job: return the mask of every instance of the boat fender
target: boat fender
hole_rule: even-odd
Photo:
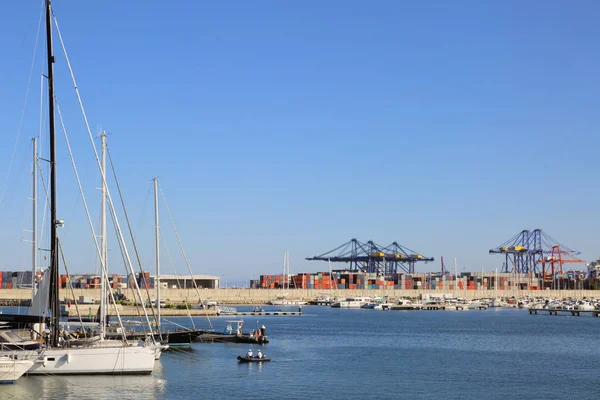
[[[67,353],[67,363],[71,363],[72,359],[72,355],[71,353]]]
[[[46,367],[48,362],[47,357],[44,357],[43,360],[43,364],[42,362],[43,367]]]

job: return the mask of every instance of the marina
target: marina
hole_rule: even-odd
[[[600,143],[594,129],[597,60],[593,51],[599,5],[580,5],[566,11],[558,4],[406,4],[401,2],[325,4],[183,2],[167,5],[40,0],[9,6],[0,25],[5,41],[2,120],[17,127],[13,145],[2,135],[0,201],[2,260],[0,267],[0,399],[273,399],[568,399],[597,399],[598,337],[600,318],[600,258],[594,260],[597,192],[589,153]],[[566,185],[587,190],[585,195],[573,195]]]
[[[24,376],[14,385],[0,385],[0,398],[18,398],[62,392],[81,398],[125,396],[134,389],[138,398],[153,399],[193,398],[199,387],[218,399],[234,390],[242,391],[249,386],[267,385],[277,381],[268,394],[261,393],[261,397],[276,399],[282,396],[294,399],[323,395],[322,388],[308,385],[300,393],[296,388],[298,380],[321,379],[332,381],[353,370],[356,352],[365,355],[363,377],[374,385],[345,385],[326,397],[334,399],[377,397],[390,399],[389,384],[394,381],[394,390],[415,398],[446,397],[454,398],[463,397],[467,386],[471,398],[505,399],[510,398],[540,398],[593,399],[596,395],[595,385],[578,385],[576,389],[566,389],[573,379],[593,379],[595,360],[600,354],[599,350],[581,345],[596,336],[598,319],[594,318],[532,318],[526,309],[512,308],[491,308],[483,312],[472,310],[461,311],[393,313],[362,309],[333,309],[329,307],[305,306],[302,318],[267,318],[271,343],[263,347],[263,351],[272,361],[259,368],[259,363],[241,364],[235,359],[251,348],[256,352],[257,346],[245,344],[211,344],[193,343],[190,350],[165,352],[157,362],[153,373],[147,376],[119,377],[103,377],[94,380],[73,376],[67,382],[50,376]],[[416,369],[400,380],[378,370],[382,363],[393,363],[397,368]],[[543,369],[545,365],[553,365],[546,373],[555,385],[525,379],[529,370]],[[441,379],[454,384],[421,389],[430,383],[425,372],[444,373]],[[480,371],[493,371],[494,375],[484,379],[480,375]],[[252,326],[255,321],[251,316],[244,325]],[[502,383],[511,378],[514,384],[508,387]],[[550,339],[543,333],[550,330],[555,333]],[[365,336],[378,339],[365,344]],[[228,381],[227,389],[222,385],[223,379]],[[177,321],[186,324],[184,317]]]

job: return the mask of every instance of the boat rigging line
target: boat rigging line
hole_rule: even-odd
[[[31,64],[25,96],[21,114],[17,131],[17,137],[16,137],[12,152],[8,170],[4,180],[4,184],[0,193],[0,205],[2,205],[5,195],[12,169],[21,133],[27,103],[36,56],[41,26],[42,18],[44,14],[45,7],[44,0],[42,2],[42,3],[36,36]],[[0,213],[0,222],[3,214]]]
[[[80,108],[85,124],[88,135],[94,154],[98,168],[102,171],[103,170],[98,153],[91,130],[87,116],[84,109],[81,97],[71,65],[58,23],[57,18],[53,15],[54,22],[70,74]],[[106,174],[102,174],[102,183],[106,188],[106,197],[110,208],[114,213],[114,206],[111,194],[106,182]],[[133,266],[126,245],[124,248],[127,260],[127,267],[134,276]],[[117,229],[118,239],[125,243],[121,228],[117,219],[115,222]],[[143,303],[143,299],[137,282],[134,278],[134,281],[135,288],[141,302]],[[149,318],[145,307],[143,306],[144,316],[149,327],[151,326]],[[95,234],[94,237],[99,257],[101,254]],[[93,231],[93,226],[91,223],[91,219],[87,216],[91,227]],[[109,289],[112,298],[112,291],[110,287]],[[154,335],[151,335],[153,341],[154,343]]]
[[[67,280],[69,288],[73,297],[75,306],[81,329],[85,337],[87,337],[87,333],[84,327],[82,317],[81,319],[81,314],[79,310],[78,303],[76,299],[72,285],[70,280]],[[62,262],[68,276],[69,272],[61,241],[60,236],[57,242],[58,246],[58,250],[61,256]]]
[[[134,251],[141,275],[140,275],[143,282],[143,286],[146,291],[147,298],[151,300],[151,295],[144,275],[144,271],[134,235],[127,210],[125,206],[124,199],[118,179],[115,167],[112,158],[109,146],[107,146],[106,149],[109,161],[115,182],[121,205],[124,215],[129,234],[131,239]],[[152,318],[156,320],[156,315],[154,309],[154,305],[151,304],[150,308],[151,310]],[[117,229],[116,224],[115,225],[115,229]],[[114,224],[114,217],[113,222]]]
[[[54,97],[57,112],[65,138],[66,143],[74,171],[78,186],[85,210],[87,219],[91,230],[98,256],[101,258],[102,279],[106,282],[108,282],[108,272],[106,268],[106,261],[103,256],[98,242],[98,238],[95,231],[81,182],[77,168],[64,122],[56,96]],[[122,320],[117,308],[112,288],[108,286],[109,294],[115,308],[115,311],[120,325],[122,328]],[[103,185],[107,184],[103,178]],[[123,336],[125,341],[127,339]],[[111,210],[114,211],[111,206]]]
[[[200,303],[202,303],[202,297],[200,293],[195,280],[193,274],[188,258],[179,235],[178,231],[176,227],[165,196],[161,188],[159,187],[160,192],[166,209],[170,219],[173,229],[175,233],[181,250],[187,267],[190,274],[193,285],[197,292]],[[208,321],[210,328],[213,329],[213,328],[208,312],[205,306],[206,317]]]
[[[164,245],[171,265],[174,273],[177,279],[176,278],[178,288],[182,289],[181,288],[181,285],[179,279],[170,251],[165,240],[164,235],[161,234],[160,237],[162,239],[163,245]],[[185,307],[189,318],[192,324],[194,330],[196,330],[196,327],[190,312],[188,306],[190,303],[188,300],[187,294],[185,294],[187,291],[184,290],[184,303],[186,307]],[[193,277],[192,275],[192,279],[193,281]]]

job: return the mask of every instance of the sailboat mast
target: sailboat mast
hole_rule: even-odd
[[[282,283],[281,290],[281,294],[284,295],[285,285],[285,276],[287,257],[287,250],[285,250],[284,253],[283,268]]]
[[[330,279],[333,280],[334,283],[334,285],[336,281],[331,278],[333,278],[332,272],[330,259],[328,259],[328,264],[330,276]],[[330,282],[330,301],[334,300],[333,299],[333,297],[332,286]]]
[[[100,339],[103,340],[105,336],[106,314],[106,283],[105,278],[108,279],[108,274],[104,275],[104,271],[108,271],[107,266],[107,238],[106,215],[106,135],[103,131],[100,136],[101,140],[102,171],[101,202],[101,263],[100,308]]]
[[[458,290],[457,286],[459,281],[459,278],[457,268],[457,263],[456,258],[454,258],[455,280],[454,289],[455,297],[458,297],[457,292],[458,294]]]
[[[155,245],[156,267],[156,272],[157,276],[156,283],[157,287],[156,288],[157,297],[156,301],[157,313],[157,319],[156,324],[159,331],[160,331],[160,271],[160,260],[159,237],[159,232],[158,193],[158,178],[154,178],[154,189],[155,211]]]
[[[33,183],[32,192],[32,259],[32,296],[35,296],[36,292],[36,276],[37,254],[37,138],[32,138],[33,146],[33,160],[32,179]]]
[[[50,0],[46,0],[46,30],[47,52],[47,72],[49,103],[48,101],[50,150],[49,160],[51,172],[50,181],[50,256],[51,263],[50,272],[50,299],[51,321],[51,335],[49,343],[52,348],[58,346],[59,330],[59,283],[58,276],[59,268],[57,226],[59,222],[57,219],[57,202],[56,157],[55,123],[54,106],[54,94],[53,67],[54,59],[52,41],[51,8],[51,4]]]

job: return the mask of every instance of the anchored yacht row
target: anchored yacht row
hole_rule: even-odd
[[[325,295],[321,295],[309,304],[330,306],[335,308],[390,310],[440,309],[451,310],[476,309],[486,309],[490,307],[496,307],[509,306],[508,302],[504,299],[477,299],[469,300],[457,297],[445,296],[422,295],[420,298],[405,298],[393,299],[386,297],[373,298],[366,296],[359,296],[344,298],[339,298]]]
[[[405,298],[393,299],[385,297],[375,298],[364,296],[341,298],[322,294],[308,304],[316,305],[329,306],[333,308],[389,310],[407,310],[428,309],[453,310],[476,309],[485,309],[493,307],[520,308],[584,311],[600,311],[600,299],[588,298],[577,299],[569,297],[561,300],[539,297],[535,298],[528,296],[521,298],[510,297],[488,298],[482,298],[469,300],[447,295],[429,295],[425,294],[417,298]]]

